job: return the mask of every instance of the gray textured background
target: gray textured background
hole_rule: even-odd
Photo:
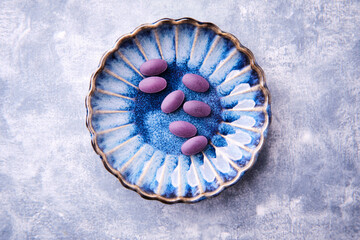
[[[360,239],[360,149],[360,1],[305,1],[180,1],[102,1],[25,1],[1,0],[0,8],[0,239],[166,239]],[[268,140],[254,168],[236,185],[226,190],[218,197],[190,205],[183,204],[169,205],[142,199],[138,194],[122,187],[115,177],[108,173],[91,147],[89,134],[85,126],[85,114],[84,99],[88,90],[90,76],[96,69],[102,54],[113,46],[116,39],[139,25],[165,17],[178,18],[187,16],[217,24],[220,28],[237,36],[243,44],[252,50],[259,64],[264,69],[272,96],[273,119]]]

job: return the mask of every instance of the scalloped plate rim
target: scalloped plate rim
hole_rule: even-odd
[[[257,159],[257,157],[264,144],[265,140],[264,132],[268,129],[271,121],[270,114],[268,113],[268,109],[271,104],[271,100],[269,91],[266,85],[265,75],[264,72],[256,62],[253,54],[249,49],[242,45],[238,39],[233,35],[223,31],[215,24],[208,22],[201,22],[189,17],[179,18],[180,19],[163,18],[151,23],[146,23],[139,26],[129,33],[119,37],[112,48],[104,53],[101,58],[97,70],[91,75],[90,82],[89,91],[85,99],[86,115],[86,125],[91,135],[91,143],[94,150],[100,157],[105,168],[118,179],[125,188],[130,189],[136,192],[145,199],[152,200],[157,200],[167,204],[182,202],[185,203],[194,203],[217,195],[227,188],[238,182],[245,172],[253,166]],[[126,182],[121,175],[119,171],[110,166],[108,162],[105,154],[99,147],[97,143],[96,133],[92,126],[91,121],[93,113],[91,105],[91,98],[95,90],[95,82],[98,74],[104,69],[106,61],[109,55],[117,51],[121,43],[125,40],[133,37],[142,30],[148,28],[155,28],[164,23],[169,23],[173,25],[177,25],[185,23],[189,23],[197,27],[207,27],[214,31],[217,35],[229,39],[239,51],[245,54],[249,59],[249,64],[253,70],[255,70],[259,76],[259,82],[260,88],[264,95],[265,99],[265,103],[263,112],[265,117],[264,124],[261,129],[260,133],[261,135],[259,143],[252,153],[251,159],[237,174],[231,181],[224,182],[215,190],[211,192],[204,192],[194,197],[188,198],[180,196],[172,199],[166,198],[156,194],[149,194],[141,190],[139,186]]]

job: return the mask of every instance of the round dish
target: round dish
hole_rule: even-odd
[[[136,191],[142,196],[148,199],[156,199],[166,203],[183,202],[195,202],[220,193],[224,188],[233,184],[253,165],[264,142],[270,120],[270,98],[262,69],[256,64],[252,53],[239,42],[233,35],[223,32],[212,23],[204,23],[188,18],[181,19],[162,19],[152,24],[142,25],[131,33],[119,38],[114,47],[103,56],[98,69],[91,77],[90,90],[86,99],[87,117],[87,126],[91,134],[93,148],[100,156],[107,170],[117,177],[124,186]],[[185,100],[200,100],[206,102],[212,109],[210,116],[200,119],[188,115],[180,108],[170,115],[161,111],[160,104],[167,94],[179,89],[185,93]],[[176,136],[170,133],[168,127],[171,122],[180,120],[191,122],[198,128],[198,135],[204,135],[210,142],[201,153],[190,156],[183,155],[180,150],[181,144],[188,140]],[[168,84],[167,88],[158,94],[145,94],[138,90],[138,84],[144,77],[139,70],[141,64],[150,59],[164,59],[168,65],[167,71],[159,75],[167,80]],[[210,89],[204,93],[197,93],[187,89],[181,82],[181,78],[187,73],[196,73],[209,81]]]

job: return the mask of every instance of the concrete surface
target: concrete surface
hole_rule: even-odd
[[[315,239],[360,239],[360,148],[360,1],[303,1],[125,1],[38,1],[2,0],[0,4],[0,111],[0,239]],[[243,44],[252,50],[260,66],[264,69],[272,96],[273,120],[266,145],[253,169],[246,174],[242,181],[214,198],[190,205],[183,204],[169,205],[143,199],[136,193],[122,187],[115,177],[108,173],[91,147],[89,133],[85,126],[85,113],[84,100],[88,90],[90,76],[96,69],[102,54],[112,46],[118,37],[133,30],[138,25],[165,17],[178,18],[186,16],[217,24],[220,28],[237,36]]]

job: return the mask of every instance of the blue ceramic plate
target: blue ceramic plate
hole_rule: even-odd
[[[87,115],[87,126],[91,134],[93,147],[100,156],[106,168],[119,179],[124,186],[134,190],[146,198],[159,200],[167,203],[178,202],[195,202],[220,193],[224,188],[233,184],[253,165],[264,142],[270,119],[270,106],[269,93],[266,86],[263,71],[255,62],[253,54],[232,35],[221,31],[218,27],[210,23],[202,23],[190,18],[176,19],[162,19],[152,24],[142,25],[133,32],[120,38],[112,49],[103,56],[98,69],[91,78],[90,91],[86,99]],[[180,108],[172,114],[164,114],[159,107],[167,94],[179,89],[185,93],[185,100],[200,100],[209,104],[212,110],[211,115],[205,118],[196,118],[188,115]],[[198,128],[198,134],[208,138],[209,144],[201,153],[190,156],[183,155],[179,149],[186,139],[174,136],[168,129],[170,122],[178,120],[190,121]],[[142,63],[150,59],[165,59],[168,64],[168,69],[160,75],[168,81],[168,87],[158,94],[147,94],[139,91],[138,84],[144,77],[139,70]],[[186,88],[181,82],[182,76],[187,73],[196,73],[208,80],[211,88],[205,93],[196,93]]]

